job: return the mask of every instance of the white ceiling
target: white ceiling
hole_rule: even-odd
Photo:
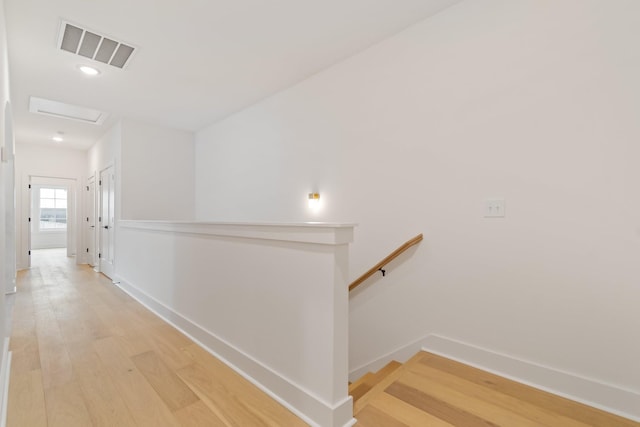
[[[196,131],[250,105],[382,40],[461,0],[115,0],[5,0],[9,52],[11,87],[16,142],[54,144],[51,139],[56,132],[65,132],[65,141],[59,146],[87,149],[116,121],[123,116],[186,130]],[[58,49],[56,45],[61,18],[139,48],[124,71],[99,63],[93,63],[102,73],[92,78],[82,75],[77,68],[79,64],[92,62]],[[105,123],[98,126],[30,113],[28,103],[30,95],[100,110],[110,113]]]

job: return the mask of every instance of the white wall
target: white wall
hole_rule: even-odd
[[[120,219],[141,219],[186,220],[194,218],[194,139],[192,133],[180,131],[165,127],[143,123],[130,119],[123,119],[106,132],[104,136],[92,146],[88,152],[88,162],[87,177],[94,176],[97,184],[100,172],[111,165],[115,167],[115,220],[117,224]],[[118,265],[118,227],[116,224],[114,265],[117,272]],[[97,189],[95,194],[99,197],[100,193]]]
[[[141,219],[186,220],[194,218],[194,137],[192,133],[140,122],[130,119],[123,119],[111,128],[88,152],[89,163],[88,176],[98,177],[100,171],[111,165],[115,165],[116,175],[116,219]]]
[[[87,176],[93,176],[97,179],[100,171],[114,164],[119,159],[121,142],[121,123],[119,122],[105,132],[105,133],[87,152],[88,161]]]
[[[121,216],[121,169],[122,124],[120,120],[106,132],[87,152],[88,161],[87,176],[87,181],[90,177],[94,177],[96,185],[96,198],[99,194],[98,183],[100,172],[113,165],[116,177],[115,206],[116,211],[115,214],[117,221]]]
[[[4,274],[6,281],[4,289],[8,293],[12,293],[16,291],[16,274],[17,270],[16,257],[16,193],[15,170],[15,140],[13,130],[13,119],[12,106],[9,100],[2,104],[4,120],[3,129],[0,129],[4,137],[2,175],[2,184],[4,196],[4,214],[5,214],[3,227],[5,231],[4,238],[4,250],[5,270]]]
[[[640,58],[638,54],[640,2],[628,0],[600,1],[466,1],[306,81],[196,134],[196,217],[200,220],[317,220],[359,222],[351,255],[351,278],[355,278],[409,237],[423,231],[426,241],[388,267],[387,278],[375,278],[351,297],[350,364],[353,370],[432,333],[622,390],[640,403],[640,319],[637,308],[640,297],[640,204],[638,159],[640,155]],[[505,197],[507,217],[500,219],[482,217],[485,198]],[[323,207],[315,216],[305,208],[306,192],[320,190]],[[640,418],[640,411],[630,406],[614,408]],[[543,377],[528,380],[545,387]]]
[[[5,209],[5,205],[12,205],[6,202],[7,194],[5,183],[7,162],[0,161],[0,208],[0,252],[0,335],[2,339],[2,349],[0,349],[0,405],[6,400],[5,392],[9,376],[8,367],[9,355],[5,343],[8,339],[5,329],[5,320],[6,312],[4,291],[8,288],[7,279],[7,271],[14,268],[7,263],[14,263],[14,258],[7,255],[6,239],[13,239],[7,231]],[[11,116],[5,114],[6,104],[10,102],[9,89],[9,79],[4,9],[4,1],[0,0],[0,107],[3,111],[0,115],[0,146],[3,150],[11,148],[11,141],[7,140],[7,130],[12,128],[12,124],[5,121],[6,117]],[[6,416],[3,410],[5,406],[0,406],[0,421]]]
[[[347,279],[348,245],[353,236],[353,227],[349,225],[200,224],[191,222],[145,221],[120,221],[118,241],[117,282],[124,289],[259,385],[313,425],[325,427],[351,425],[353,405],[348,393],[347,339],[348,309]]]
[[[69,224],[74,226],[68,242],[70,253],[76,253],[76,247],[82,247],[82,205],[84,184],[86,179],[87,152],[80,150],[63,148],[58,146],[50,147],[33,144],[18,140],[16,144],[16,181],[18,202],[16,206],[17,232],[16,250],[19,268],[26,268],[29,264],[28,258],[29,236],[28,230],[31,201],[31,194],[29,188],[30,177],[37,179],[62,178],[75,187],[75,212],[69,211]],[[79,257],[78,262],[83,262]]]
[[[123,183],[122,190],[122,219],[186,220],[194,218],[195,203],[194,198],[194,137],[192,133],[154,125],[146,124],[127,119],[122,122],[122,154],[121,177]]]

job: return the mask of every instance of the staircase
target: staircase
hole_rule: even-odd
[[[428,352],[421,351],[404,364],[392,361],[376,373],[368,373],[348,387],[354,402],[354,416],[358,421],[356,427],[449,427],[453,426],[470,427],[494,427],[498,426],[537,427],[545,426],[562,427],[585,427],[590,426],[615,427],[640,427],[639,423],[584,405]]]
[[[349,386],[349,393],[353,398],[355,408],[358,402],[360,402],[363,397],[377,385],[392,375],[394,371],[398,370],[403,365],[396,361],[392,361],[376,373],[368,373]],[[366,398],[363,402],[367,400]]]

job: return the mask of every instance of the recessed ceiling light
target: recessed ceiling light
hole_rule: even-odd
[[[101,73],[100,72],[98,69],[88,66],[84,65],[77,67],[85,74],[91,76],[95,76]]]
[[[53,139],[53,141],[58,142],[62,142],[64,140],[63,137],[59,136],[55,136],[51,139]]]

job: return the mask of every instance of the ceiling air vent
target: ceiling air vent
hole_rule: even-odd
[[[122,69],[126,66],[129,60],[136,49],[129,45],[102,35],[62,20],[58,45],[60,49],[90,59]]]

